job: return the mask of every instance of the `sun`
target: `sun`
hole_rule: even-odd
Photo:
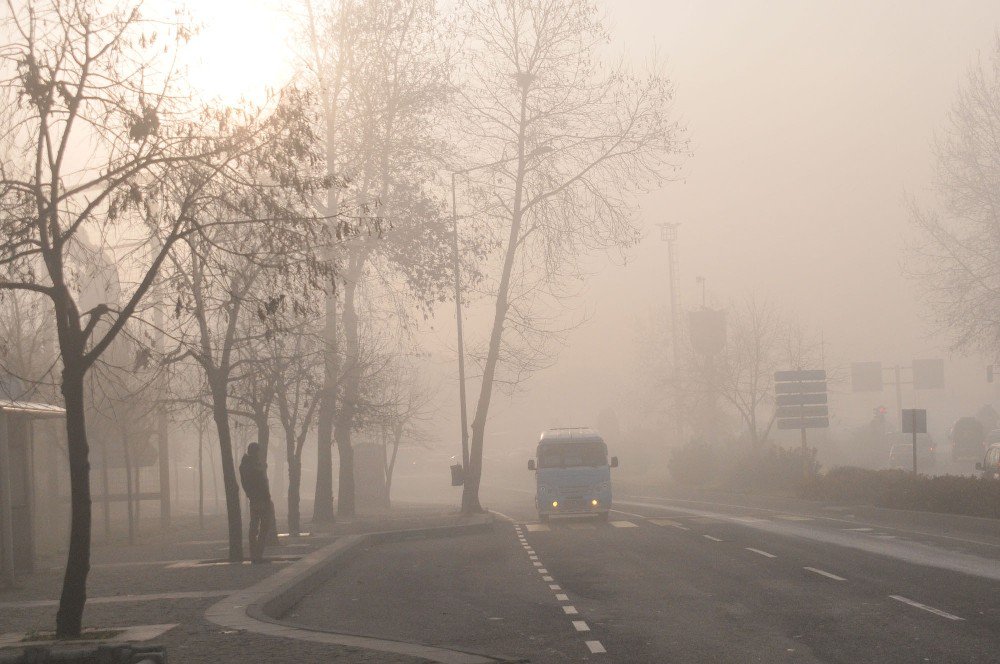
[[[158,0],[161,8],[185,6],[192,16],[198,30],[183,50],[183,60],[187,70],[187,81],[194,95],[211,104],[235,106],[242,103],[261,104],[267,99],[267,92],[281,87],[293,74],[293,59],[289,44],[292,22],[276,0],[205,0],[185,3],[180,0]]]

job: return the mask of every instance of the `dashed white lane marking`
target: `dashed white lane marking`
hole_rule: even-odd
[[[688,527],[681,524],[676,521],[668,519],[647,519],[652,523],[659,526],[669,526],[684,530],[691,530]]]
[[[576,630],[576,631],[583,632],[590,631],[590,629],[586,622],[581,620],[576,620],[571,622]]]
[[[629,521],[611,521],[610,524],[611,525],[618,528],[625,528],[638,527],[636,524]]]
[[[538,556],[536,555],[529,555],[529,559],[538,561]]]
[[[794,515],[778,515],[777,518],[779,519],[791,521],[810,521],[814,518],[804,516]]]
[[[567,606],[563,606],[562,608],[565,614],[570,615],[577,615],[578,613],[577,609],[573,606],[569,605]]]
[[[548,570],[544,568],[539,567],[537,570],[540,574],[548,574]]]
[[[550,584],[549,586],[550,590],[558,591],[562,589],[561,588],[558,584]]]
[[[585,641],[585,642],[589,650],[592,654],[596,654],[607,653],[600,641],[592,640]]]
[[[545,524],[527,524],[526,527],[529,532],[547,531],[551,530],[549,526]]]
[[[856,528],[846,528],[842,530],[857,532],[871,532],[875,529],[868,527],[860,527]]]
[[[776,558],[777,556],[768,552],[753,548],[749,547],[744,548],[749,551],[768,558]]]
[[[803,569],[828,578],[838,581],[846,581],[846,579],[832,573],[819,569],[807,566],[803,568]]]
[[[557,601],[568,601],[568,597],[566,594],[562,593],[557,593],[556,596]]]
[[[746,523],[758,523],[767,521],[767,519],[760,518],[756,517],[733,517],[735,521]]]
[[[722,542],[725,541],[717,537],[711,536],[713,535],[704,534],[703,537],[712,541],[718,542]]]
[[[543,581],[550,582],[554,580],[553,577],[549,576],[543,576],[542,579]]]
[[[542,563],[536,560],[533,564],[536,567],[542,567]]]
[[[889,595],[889,597],[898,601],[934,614],[953,621],[962,621],[965,619],[958,616],[904,597],[896,595]]]

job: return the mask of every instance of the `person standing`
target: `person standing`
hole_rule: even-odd
[[[240,464],[240,476],[242,485],[250,504],[250,521],[248,533],[251,562],[255,564],[264,562],[264,548],[269,536],[271,500],[265,464],[261,457],[259,444],[255,442],[249,444]]]

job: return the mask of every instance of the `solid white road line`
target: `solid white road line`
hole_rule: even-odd
[[[768,558],[776,558],[777,556],[768,552],[753,548],[749,547],[744,548],[749,551]]]
[[[586,622],[581,620],[577,620],[572,622],[575,629],[580,632],[590,631],[590,629]]]
[[[568,601],[568,597],[566,594],[562,593],[557,593],[556,596],[557,601]]]
[[[803,568],[803,569],[828,578],[838,581],[846,581],[846,579],[837,575],[831,573],[823,570],[807,566]]]
[[[860,527],[856,528],[846,528],[842,530],[848,531],[859,532],[872,532],[875,528],[865,527]]]
[[[590,653],[594,654],[607,653],[600,641],[590,640],[585,641]]]
[[[568,605],[562,607],[565,614],[570,615],[577,615],[578,613],[577,609],[574,606]]]
[[[953,621],[962,621],[965,619],[960,617],[910,599],[896,595],[889,595],[889,597],[898,601],[923,610]]]
[[[530,532],[547,531],[551,530],[549,526],[545,524],[528,524],[526,529]]]
[[[721,539],[710,535],[704,534],[703,537],[712,541],[718,542],[722,542],[725,541]]]

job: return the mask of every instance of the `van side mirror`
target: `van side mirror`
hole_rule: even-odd
[[[612,456],[610,462],[610,467],[612,468],[616,468],[619,466],[619,462],[617,456]]]
[[[980,462],[976,462],[975,467],[976,470],[981,471],[984,469],[983,466],[984,465]]]
[[[536,463],[534,459],[529,459],[528,462],[528,470],[531,471],[535,471],[536,469]]]

